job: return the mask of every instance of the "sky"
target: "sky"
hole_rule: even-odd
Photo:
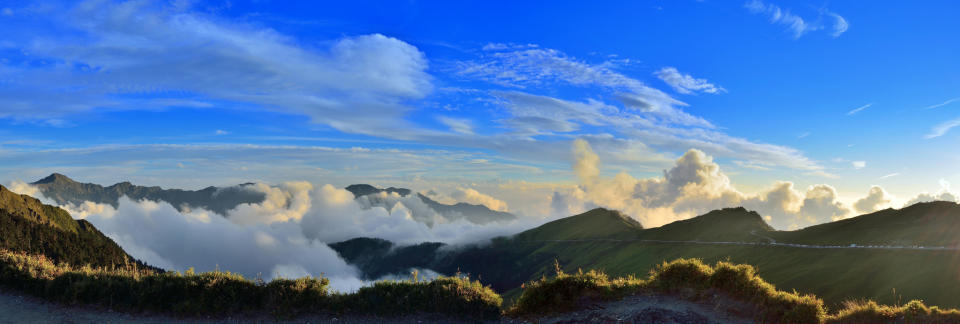
[[[465,200],[540,219],[578,212],[594,206],[617,208],[653,226],[721,207],[751,206],[782,228],[794,228],[920,200],[957,199],[951,184],[960,184],[960,77],[958,4],[953,1],[899,2],[707,1],[633,1],[593,3],[496,3],[473,1],[331,2],[216,1],[212,2],[90,1],[75,3],[0,1],[0,153],[0,182],[34,181],[56,171],[81,181],[110,184],[122,181],[187,189],[255,182],[276,185],[294,181],[341,187],[358,182],[436,191],[451,201]]]

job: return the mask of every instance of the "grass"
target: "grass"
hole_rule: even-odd
[[[325,278],[276,279],[269,282],[247,279],[238,274],[220,271],[200,273],[161,272],[135,266],[111,268],[73,267],[67,264],[57,264],[43,256],[0,250],[0,284],[44,299],[70,304],[97,305],[122,311],[151,311],[189,316],[208,315],[272,313],[280,317],[291,317],[315,312],[376,314],[386,316],[398,316],[422,313],[432,313],[471,318],[495,318],[500,316],[501,297],[489,288],[467,278],[455,277],[443,277],[430,281],[383,281],[347,294],[333,293],[328,290],[329,280]]]
[[[921,323],[960,323],[960,311],[929,307],[920,301],[911,301],[901,306],[880,305],[873,301],[848,301],[835,312],[830,313],[822,300],[813,295],[782,291],[760,278],[753,266],[720,261],[710,266],[698,259],[680,259],[659,264],[644,278],[633,276],[612,278],[601,271],[567,273],[555,262],[555,275],[526,283],[517,302],[505,312],[501,311],[502,297],[478,281],[458,276],[422,281],[414,276],[411,280],[378,282],[352,293],[335,293],[328,290],[329,280],[325,278],[276,279],[269,282],[247,279],[240,275],[221,271],[195,273],[191,270],[184,272],[161,272],[135,265],[110,268],[76,267],[65,264],[57,264],[42,256],[0,250],[0,285],[53,301],[69,304],[97,305],[115,310],[160,312],[186,316],[238,314],[254,315],[267,313],[286,318],[312,313],[371,314],[388,317],[432,313],[477,320],[498,318],[502,315],[523,317],[575,310],[588,303],[618,299],[635,294],[659,294],[712,305],[719,311],[728,311],[762,322],[791,323],[865,323],[888,322]]]
[[[724,310],[747,316],[758,322],[779,323],[866,323],[889,322],[924,323],[960,323],[960,311],[928,307],[920,301],[912,301],[902,306],[884,306],[872,301],[848,302],[834,314],[829,314],[822,300],[813,295],[782,291],[760,278],[752,266],[721,261],[712,266],[697,259],[679,259],[669,262],[663,262],[650,272],[646,280],[631,276],[612,279],[600,271],[579,272],[567,275],[556,263],[556,275],[551,278],[545,276],[538,280],[525,284],[521,295],[514,306],[507,310],[506,314],[519,317],[575,310],[584,303],[618,299],[631,294],[664,294],[687,300],[712,304],[719,310]]]

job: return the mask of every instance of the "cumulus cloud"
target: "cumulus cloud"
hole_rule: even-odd
[[[869,191],[867,196],[856,201],[854,204],[856,210],[861,213],[871,213],[889,205],[893,198],[880,186],[872,186]]]
[[[769,190],[753,195],[743,193],[734,188],[729,178],[709,156],[701,151],[692,149],[676,160],[674,166],[664,172],[662,177],[637,179],[625,173],[620,173],[611,178],[600,177],[599,159],[586,140],[575,140],[573,146],[573,169],[581,184],[576,189],[556,192],[552,198],[552,205],[554,209],[578,212],[593,206],[601,206],[620,210],[638,219],[645,227],[653,227],[699,215],[718,208],[741,206],[757,211],[766,217],[772,226],[783,229],[803,227],[846,217],[850,210],[838,201],[836,190],[828,185],[814,185],[803,194],[789,182],[778,182]]]
[[[316,185],[306,182],[289,182],[276,186],[254,184],[245,188],[265,193],[266,199],[260,204],[243,204],[228,212],[226,217],[201,209],[181,212],[166,202],[134,201],[122,196],[117,209],[109,205],[89,202],[61,206],[74,217],[88,220],[133,256],[155,266],[181,271],[193,266],[200,271],[219,269],[237,272],[251,278],[261,276],[267,279],[279,277],[328,276],[334,289],[350,291],[366,283],[358,279],[358,271],[346,263],[326,244],[358,237],[376,237],[390,240],[402,245],[424,242],[443,242],[453,244],[479,243],[496,236],[507,235],[540,225],[551,218],[526,217],[509,222],[478,225],[462,220],[448,220],[434,213],[416,196],[401,197],[396,194],[371,195],[357,199],[348,191],[328,184]],[[483,200],[494,208],[507,209],[506,203],[472,189],[463,188],[462,194],[466,199]],[[50,200],[42,196],[37,188],[16,180],[9,187],[16,192],[32,194],[49,204]],[[415,218],[414,214],[431,218],[432,226],[428,226],[424,220]],[[368,197],[390,202],[389,206],[369,201]]]
[[[727,91],[723,88],[715,85],[705,79],[695,78],[688,74],[680,73],[675,67],[665,67],[654,73],[659,78],[676,90],[678,93],[689,94],[696,92],[702,92],[716,94]]]
[[[506,212],[508,211],[508,205],[503,201],[483,193],[471,188],[457,188],[457,190],[451,193],[451,197],[456,200],[462,202],[479,205],[483,205],[492,210]]]

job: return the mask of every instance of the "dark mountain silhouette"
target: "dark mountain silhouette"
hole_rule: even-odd
[[[236,186],[220,188],[211,186],[197,191],[174,189],[164,189],[158,186],[148,187],[134,185],[129,182],[123,182],[105,187],[97,184],[77,182],[62,174],[55,173],[31,184],[38,188],[42,194],[60,204],[72,203],[77,204],[87,201],[109,204],[117,208],[120,197],[126,196],[134,200],[148,200],[169,203],[180,211],[200,208],[212,211],[221,215],[226,215],[227,211],[245,203],[253,204],[262,202],[266,197],[263,193],[250,190],[245,187],[253,184],[247,183]]]
[[[122,266],[134,263],[144,265],[131,257],[112,240],[104,235],[86,220],[75,220],[64,210],[53,206],[42,204],[39,200],[29,196],[16,194],[0,185],[0,248],[10,251],[23,252],[31,254],[41,254],[56,262],[64,262],[74,265],[90,265],[96,267],[107,267]]]
[[[475,205],[461,202],[451,205],[440,203],[417,192],[416,196],[429,207],[450,221],[463,219],[476,224],[487,224],[492,222],[507,221],[516,219],[516,216],[510,213],[492,210],[483,205]],[[355,198],[376,194],[383,192],[390,193],[396,193],[405,198],[412,193],[411,189],[390,187],[385,189],[378,188],[368,184],[354,184],[344,188],[354,194]],[[377,204],[386,204],[383,200],[371,199],[371,202]],[[388,208],[393,206],[383,206]]]

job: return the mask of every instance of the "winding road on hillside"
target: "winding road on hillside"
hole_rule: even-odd
[[[724,241],[673,240],[628,239],[578,239],[556,240],[534,240],[516,241],[513,243],[576,243],[599,242],[628,242],[651,243],[676,244],[693,244],[716,245],[769,246],[813,249],[872,249],[903,250],[960,251],[960,247],[926,246],[904,246],[882,245],[860,245],[856,244],[844,245],[813,245],[776,242],[774,239],[751,232],[754,235],[763,238],[770,242],[748,242]]]

